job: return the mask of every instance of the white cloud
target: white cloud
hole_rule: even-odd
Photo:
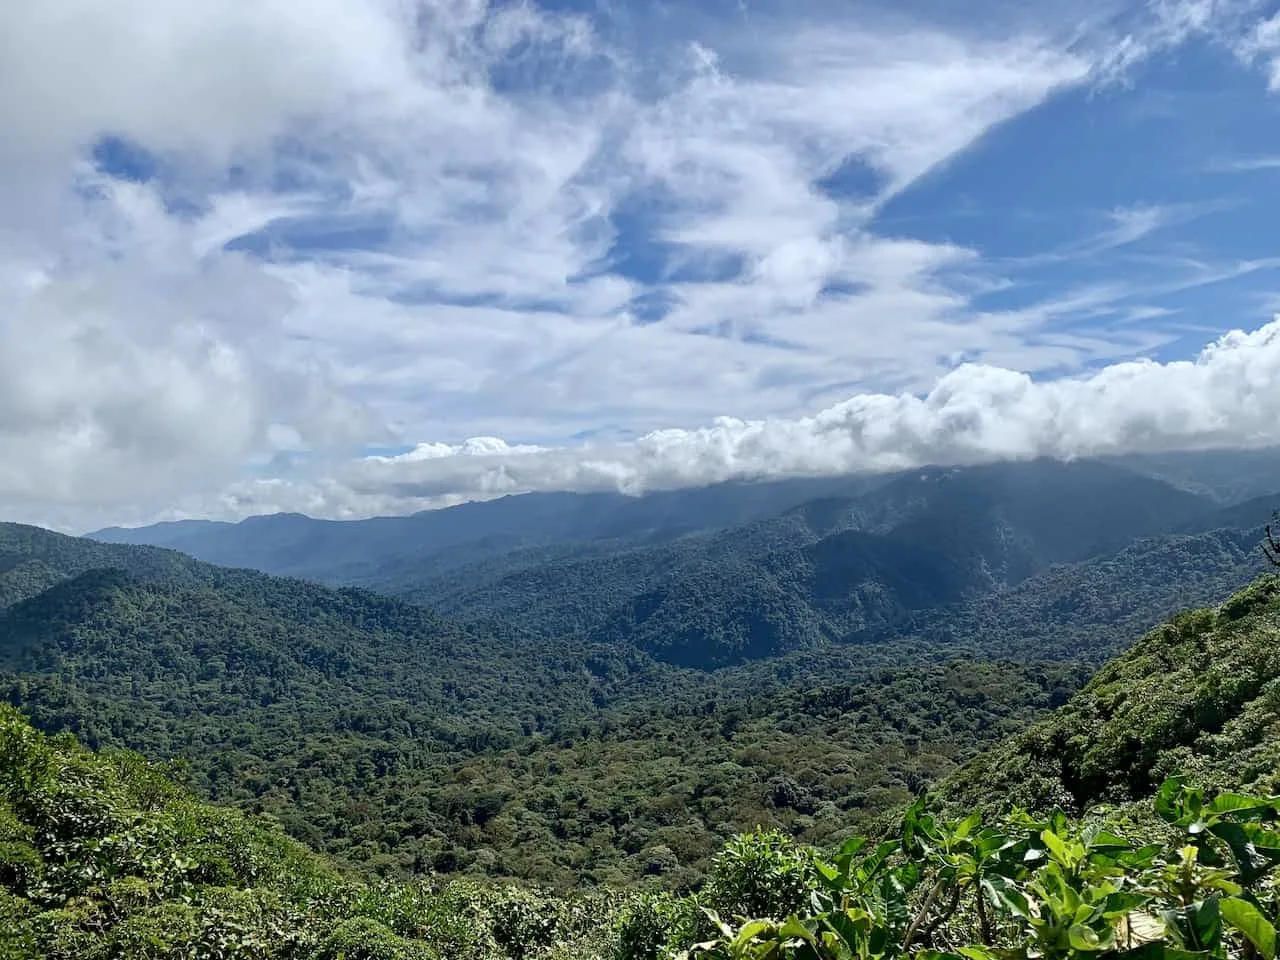
[[[1234,330],[1207,347],[1193,361],[1116,363],[1089,375],[1043,382],[1016,371],[968,363],[943,376],[927,394],[859,394],[807,418],[746,421],[727,417],[698,430],[672,429],[652,432],[632,444],[597,449],[582,447],[477,457],[464,448],[445,458],[364,461],[351,475],[352,488],[365,492],[381,487],[406,492],[420,484],[424,496],[522,490],[615,488],[630,492],[746,478],[888,470],[928,464],[953,464],[1012,458],[1093,456],[1125,452],[1280,444],[1280,320],[1249,333]]]
[[[1072,284],[1015,309],[979,308],[978,295],[1013,283],[976,246],[886,231],[874,214],[1003,124],[1063,91],[1099,79],[1215,24],[1216,5],[1160,3],[1118,44],[1114,26],[1068,32],[1051,14],[984,18],[980,27],[872,5],[850,12],[818,0],[721,20],[703,12],[678,20],[627,8],[634,24],[486,0],[263,0],[244,4],[202,0],[17,0],[0,11],[0,507],[7,515],[68,523],[81,514],[107,519],[209,509],[240,513],[276,505],[341,516],[554,484],[661,485],[738,469],[803,469],[759,437],[801,431],[796,413],[855,391],[918,392],[963,359],[1044,375],[1137,354],[1163,341],[1160,331],[1056,329],[1087,316],[1165,316],[1147,293],[1260,265],[1167,266],[1159,283]],[[1131,245],[1169,224],[1173,204],[1118,208],[1104,243]],[[564,438],[600,430],[647,439],[585,458]],[[151,171],[136,182],[93,149],[114,136]],[[353,450],[441,437],[400,456],[352,462]],[[662,428],[710,421],[727,410],[743,418],[689,434]]]
[[[1208,172],[1226,173],[1268,171],[1280,169],[1280,156],[1263,156],[1261,157],[1249,157],[1217,162],[1207,167]]]
[[[1280,90],[1280,13],[1256,24],[1252,30],[1237,46],[1237,51],[1240,56],[1249,61],[1261,61],[1267,71],[1269,88],[1273,91]]]
[[[1193,361],[1125,361],[1076,377],[1041,382],[1017,371],[969,363],[946,374],[925,394],[860,394],[806,417],[753,420],[723,417],[702,428],[656,430],[631,443],[550,448],[512,446],[492,437],[452,445],[425,443],[403,456],[369,457],[334,468],[327,480],[270,480],[239,484],[216,499],[192,504],[197,514],[233,518],[252,513],[292,510],[342,518],[404,512],[527,491],[612,490],[633,493],[734,480],[889,471],[930,464],[953,465],[1044,457],[1065,459],[1123,453],[1280,445],[1280,318],[1252,332],[1232,331],[1210,344]]]

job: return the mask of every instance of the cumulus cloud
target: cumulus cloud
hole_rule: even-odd
[[[656,7],[601,8],[589,14],[502,0],[264,0],[238,4],[203,0],[18,0],[0,6],[0,509],[8,516],[73,526],[167,515],[294,509],[325,515],[364,515],[527,489],[644,489],[742,476],[879,468],[918,447],[944,452],[941,435],[912,433],[944,395],[957,449],[997,449],[1010,426],[958,429],[965,403],[1001,405],[1019,375],[1043,398],[1049,376],[1148,352],[1177,335],[1145,294],[1265,268],[1260,262],[1177,263],[1140,282],[1076,283],[998,310],[978,301],[1013,284],[979,246],[883,225],[879,213],[1007,122],[1065,91],[1111,80],[1152,52],[1212,30],[1227,2],[1158,2],[1123,21],[1101,15],[1083,28],[1047,7],[957,24],[929,7],[762,1],[719,17],[713,4],[675,20]],[[1179,220],[1169,204],[1137,203],[1116,209],[1105,246],[1133,246]],[[569,446],[565,438],[596,433],[642,437],[627,445]],[[857,391],[873,391],[807,420],[796,415]],[[1072,324],[1102,315],[1118,323],[1082,332]],[[361,455],[434,437],[400,455]],[[1154,321],[1141,330],[1117,322],[1138,315]]]
[[[284,509],[337,517],[351,517],[434,508],[471,500],[534,491],[617,491],[630,494],[729,481],[893,471],[926,465],[961,465],[1045,457],[1067,459],[1123,453],[1274,446],[1280,443],[1280,318],[1251,332],[1232,331],[1207,346],[1191,361],[1114,363],[1085,376],[1043,381],[1003,368],[967,363],[946,374],[925,394],[860,394],[807,417],[749,421],[725,416],[702,428],[657,430],[629,443],[553,447],[511,446],[496,438],[478,438],[456,445],[425,443],[402,455],[367,457],[339,468],[322,482],[273,480],[242,484],[201,510],[229,518]]]

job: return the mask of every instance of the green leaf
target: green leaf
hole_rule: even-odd
[[[981,882],[983,890],[987,892],[991,901],[995,905],[1004,909],[1023,919],[1032,919],[1033,915],[1027,897],[1014,885],[999,877],[984,877]]]
[[[861,917],[855,918],[842,911],[835,911],[825,916],[826,923],[846,945],[851,953],[858,952],[859,942],[868,927],[867,919]]]
[[[1274,960],[1276,953],[1276,930],[1274,926],[1255,905],[1244,899],[1229,896],[1221,901],[1220,907],[1223,918],[1250,941],[1265,960]]]
[[[1255,845],[1253,838],[1242,824],[1227,822],[1220,822],[1210,826],[1210,832],[1225,842],[1230,850],[1243,882],[1250,883],[1265,873],[1270,863],[1275,862],[1276,857],[1267,855]]]
[[[1192,905],[1188,912],[1188,918],[1198,946],[1211,950],[1216,949],[1221,940],[1221,926],[1220,899],[1215,896]]]
[[[838,856],[845,857],[853,857],[865,847],[869,841],[867,837],[863,836],[853,836],[843,842],[838,851]]]
[[[953,833],[954,839],[961,840],[965,839],[981,824],[982,816],[980,812],[974,812],[967,817],[959,822],[955,827]]]
[[[1064,865],[1069,865],[1073,863],[1068,844],[1052,830],[1046,829],[1041,832],[1040,837],[1051,855],[1055,860]]]
[[[816,937],[813,931],[803,924],[796,916],[791,916],[786,921],[777,931],[777,936],[781,939],[797,938],[811,944],[816,943]]]
[[[1181,777],[1171,777],[1164,781],[1157,792],[1154,805],[1157,816],[1169,823],[1177,823],[1185,813],[1182,801],[1185,784]]]
[[[1132,850],[1132,844],[1117,835],[1104,830],[1099,830],[1088,839],[1087,846],[1092,851],[1101,853],[1116,852],[1126,852]]]
[[[1208,805],[1206,810],[1213,814],[1219,814],[1232,813],[1238,815],[1255,815],[1275,812],[1276,806],[1275,802],[1263,798],[1228,792],[1219,793]]]
[[[816,861],[813,866],[823,878],[828,881],[836,881],[841,875],[839,869],[833,866],[820,861]]]
[[[1105,935],[1100,935],[1096,930],[1083,924],[1073,924],[1068,930],[1068,940],[1072,949],[1089,952],[1098,952],[1111,949],[1114,944],[1114,937],[1109,929]]]
[[[748,942],[766,931],[770,930],[774,927],[770,921],[757,919],[749,922],[740,929],[734,939],[734,947],[739,949]]]

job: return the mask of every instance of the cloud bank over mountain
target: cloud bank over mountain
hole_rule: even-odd
[[[1280,323],[1279,319],[1253,332],[1233,331],[1206,347],[1194,360],[1163,363],[1140,361],[1117,363],[1078,377],[1042,381],[1002,368],[972,364],[948,372],[927,394],[863,394],[844,400],[810,417],[748,421],[725,417],[703,428],[658,430],[627,443],[550,447],[511,445],[498,438],[474,438],[459,444],[424,443],[402,454],[372,456],[332,467],[324,483],[273,479],[240,485],[215,507],[219,517],[285,510],[341,517],[405,512],[524,491],[615,491],[633,493],[729,481],[890,471],[926,465],[956,465],[1044,457],[1065,459],[1137,452],[1280,446]]]

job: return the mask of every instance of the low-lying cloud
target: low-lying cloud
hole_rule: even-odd
[[[225,516],[285,509],[341,517],[403,512],[522,492],[614,490],[630,494],[731,481],[892,471],[926,465],[961,465],[1045,457],[1064,459],[1130,453],[1280,445],[1280,324],[1280,318],[1252,332],[1233,331],[1210,343],[1192,361],[1117,363],[1079,377],[1040,382],[1020,372],[977,363],[956,367],[925,394],[861,394],[806,417],[746,421],[726,416],[702,428],[657,430],[629,443],[551,447],[511,445],[498,438],[474,438],[459,444],[423,443],[401,455],[368,457],[341,465],[323,482],[273,480],[240,485],[222,499],[215,513]]]

